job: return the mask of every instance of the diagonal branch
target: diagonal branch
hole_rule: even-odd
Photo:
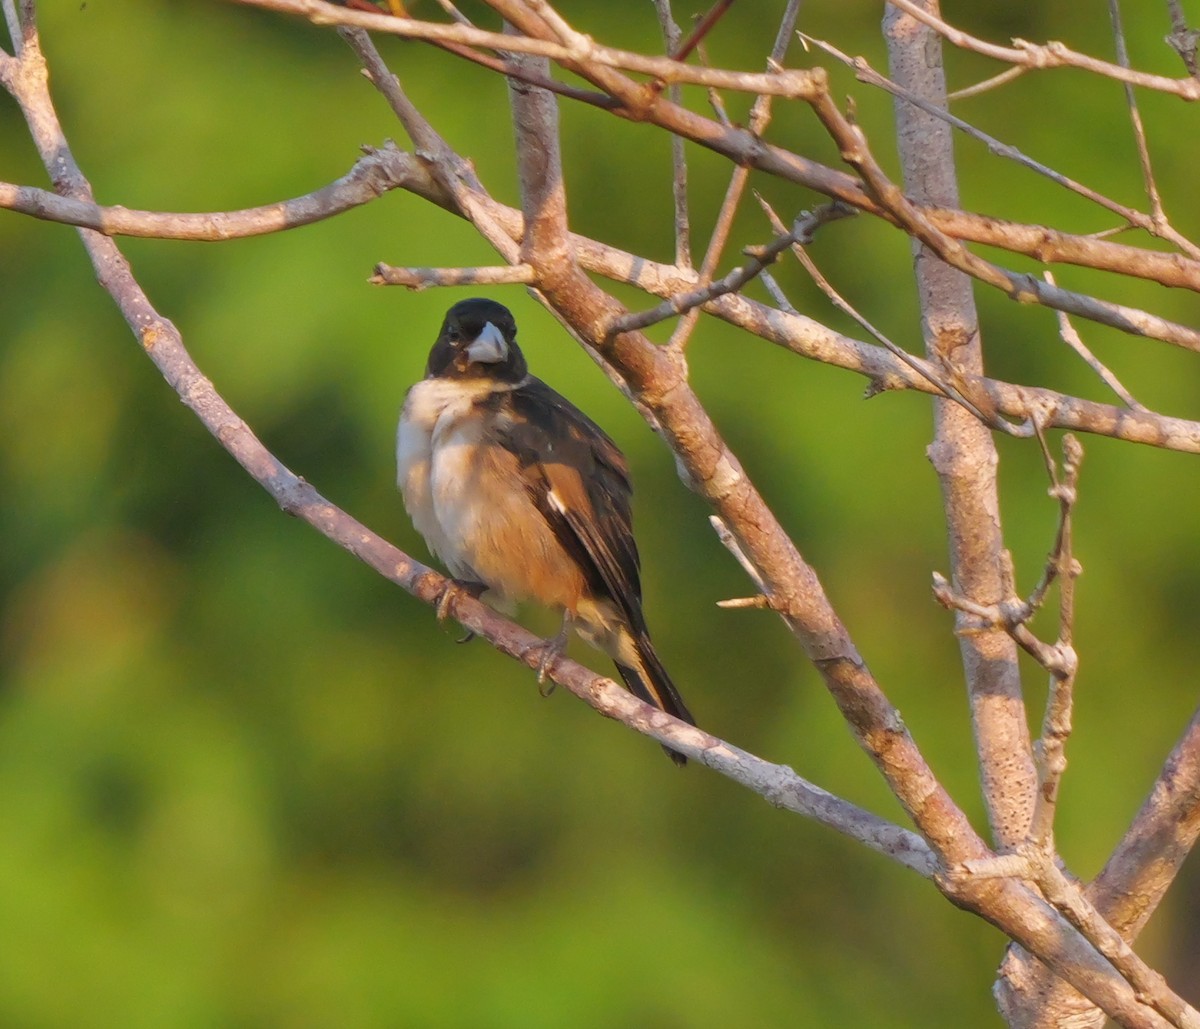
[[[917,106],[926,113],[946,122],[970,137],[984,144],[991,153],[1014,162],[1085,198],[1122,218],[1131,225],[1168,239],[1194,259],[1200,258],[1200,248],[1165,223],[1157,206],[1148,214],[1122,204],[1026,155],[1018,149],[977,128],[946,110],[903,88],[878,72],[862,57],[850,57],[828,42],[805,36],[806,40],[853,69],[858,80],[885,90],[893,95]]]
[[[585,63],[610,68],[617,68],[653,77],[666,83],[680,82],[758,94],[766,93],[788,97],[804,96],[812,90],[813,76],[808,71],[792,70],[768,74],[717,69],[688,65],[669,57],[652,57],[599,44],[582,34],[574,33],[568,41],[559,43],[527,36],[510,36],[476,28],[468,24],[431,22],[347,9],[319,0],[233,0],[240,3],[302,17],[316,24],[368,30],[407,38],[524,53],[551,59],[559,63]]]
[[[712,504],[757,572],[776,610],[781,613],[815,663],[858,738],[874,760],[940,860],[986,856],[987,850],[930,772],[906,729],[875,683],[832,610],[811,568],[804,563],[720,438],[688,386],[679,363],[634,331],[610,337],[606,329],[622,314],[619,305],[595,286],[572,260],[543,262],[536,248],[523,247],[523,256],[538,272],[538,293],[610,362],[651,411],[698,491]],[[1098,953],[1035,895],[1015,881],[964,881],[945,876],[937,884],[957,904],[984,915],[1035,952],[1114,1015],[1133,1026],[1152,1026],[1158,1023]],[[526,197],[553,192],[553,163],[542,162],[524,171],[533,176],[522,189]],[[525,8],[506,4],[505,15],[520,27]],[[547,232],[552,242],[564,237],[564,224],[558,218]],[[496,228],[495,222],[479,226],[486,236]],[[486,200],[477,197],[475,209],[483,209]],[[511,236],[500,252],[509,251]]]
[[[1125,83],[1174,95],[1189,101],[1200,99],[1200,81],[1193,79],[1177,79],[1140,72],[1076,52],[1056,40],[1041,46],[1024,40],[1014,40],[1015,47],[1005,47],[986,42],[952,26],[911,0],[886,0],[890,4],[929,26],[953,45],[1014,65],[1035,69],[1059,67],[1069,67],[1089,71]]]
[[[863,375],[870,381],[869,395],[909,389],[931,394],[942,394],[939,371],[911,354],[902,359],[877,346],[843,335],[795,311],[772,308],[738,294],[726,294],[703,304],[703,310],[764,340],[801,356]],[[1200,422],[1142,409],[1133,409],[1089,400],[1045,388],[1019,385],[985,377],[963,376],[957,385],[977,406],[1021,423],[1035,410],[1046,428],[1064,428],[1185,453],[1200,453]],[[584,270],[639,288],[650,294],[666,299],[698,287],[697,272],[657,262],[572,232],[571,247]],[[473,202],[512,239],[521,240],[523,227],[520,211],[475,193]],[[424,198],[464,217],[439,183],[429,175],[412,187]]]
[[[315,488],[284,466],[232,409],[194,363],[177,328],[152,306],[114,241],[85,228],[79,233],[102,286],[110,295],[141,346],[167,382],[213,436],[285,512],[299,518],[431,607],[443,602],[449,614],[504,653],[536,669],[540,663],[539,638],[459,590],[448,592],[449,580],[411,558],[325,499]],[[622,687],[563,656],[548,670],[553,679],[603,714],[676,749],[768,798],[772,803],[835,828],[924,877],[934,877],[939,866],[926,844],[916,835],[812,785],[784,766],[773,765],[643,703]],[[66,195],[88,203],[92,190],[72,155],[53,108],[36,37],[29,36],[22,61],[28,61],[14,94],[27,117],[43,160]]]
[[[621,102],[611,113],[620,117],[651,123],[743,165],[800,185],[895,223],[892,213],[880,206],[857,178],[760,139],[748,130],[710,119],[677,105],[611,67],[589,67],[577,60],[564,58],[560,63]],[[1052,263],[1068,263],[1142,277],[1168,285],[1200,291],[1200,263],[1180,256],[1112,243],[1092,236],[1076,235],[959,210],[933,207],[921,210],[932,226],[957,239],[989,245]],[[297,0],[235,0],[254,7],[267,5],[295,14]],[[811,70],[811,90],[824,91],[827,77],[821,68]],[[527,35],[550,32],[539,19],[531,22]],[[384,16],[361,15],[396,22]]]
[[[1029,274],[1018,274],[975,255],[959,241],[945,233],[887,177],[873,156],[862,129],[838,109],[828,91],[823,91],[811,102],[814,110],[833,140],[838,144],[844,160],[859,171],[871,195],[896,224],[947,264],[1000,291],[1016,302],[1034,302],[1111,326],[1132,334],[1159,339],[1200,353],[1200,331],[1139,310],[1059,288]]]

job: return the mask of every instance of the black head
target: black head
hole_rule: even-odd
[[[486,298],[473,298],[456,303],[447,313],[439,335],[429,355],[426,372],[427,378],[484,378],[513,383],[521,381],[527,375],[527,364],[516,342],[516,326],[512,314],[502,305]]]

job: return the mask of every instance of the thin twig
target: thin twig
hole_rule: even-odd
[[[643,329],[677,315],[683,314],[704,304],[718,296],[739,291],[757,276],[797,240],[793,232],[786,232],[767,245],[747,248],[745,252],[751,259],[744,265],[735,269],[720,280],[703,285],[687,293],[674,296],[653,308],[640,312],[632,312],[612,321],[607,330],[610,337],[630,331]]]
[[[898,345],[878,329],[837,291],[817,267],[802,242],[810,242],[816,227],[845,214],[846,208],[835,205],[824,205],[829,214],[814,213],[798,220],[793,230],[795,240],[792,251],[814,282],[834,306],[850,317],[882,345],[931,384],[945,398],[959,403],[986,425],[1015,436],[1027,435],[1029,430],[1026,426],[1015,425],[998,415],[993,409],[985,410],[947,377],[940,374],[929,361],[917,357]],[[756,192],[756,197],[775,230],[780,231],[782,223],[778,215],[767,201]]]
[[[1054,565],[1054,578],[1058,580],[1060,605],[1058,635],[1055,647],[1060,661],[1052,671],[1040,738],[1034,749],[1039,763],[1040,786],[1030,833],[1031,840],[1048,852],[1053,852],[1052,832],[1061,779],[1066,767],[1065,745],[1072,728],[1073,694],[1078,664],[1073,642],[1075,614],[1074,585],[1080,569],[1073,552],[1072,513],[1078,494],[1078,480],[1083,451],[1076,438],[1068,432],[1063,439],[1063,474],[1060,482],[1051,459],[1048,466],[1052,480],[1051,496],[1058,500],[1060,508],[1058,533],[1055,546],[1048,562]],[[1039,429],[1039,439],[1045,442]]]
[[[1060,311],[1056,313],[1060,336],[1092,369],[1103,382],[1130,408],[1136,410],[1147,410],[1131,394],[1112,371],[1098,359],[1086,345],[1066,314]],[[1048,269],[1042,274],[1048,282],[1055,282],[1052,273]]]
[[[692,266],[690,221],[688,207],[688,171],[683,137],[671,134],[672,170],[672,185],[674,218],[675,264],[687,269]],[[670,0],[654,0],[667,52],[674,55],[679,45],[681,31],[672,14]],[[681,101],[681,88],[677,82],[668,87],[667,95],[672,102],[678,105]]]
[[[796,70],[767,74],[698,67],[664,57],[653,57],[598,44],[582,34],[571,31],[570,43],[564,44],[523,36],[508,36],[467,25],[425,21],[346,9],[320,0],[233,0],[236,2],[305,18],[315,24],[357,28],[403,37],[532,54],[561,62],[581,62],[648,75],[667,83],[680,82],[758,94],[767,93],[790,97],[805,97],[813,89],[813,75],[810,71]]]
[[[733,169],[701,266],[700,277],[702,283],[711,281],[728,241],[736,214],[749,178],[750,169],[742,164]],[[782,64],[794,34],[800,7],[800,0],[790,0],[782,17],[768,61],[768,70],[776,69]],[[768,128],[771,118],[771,97],[762,93],[752,105],[749,120],[749,131],[760,139]],[[681,352],[685,347],[698,321],[700,310],[694,309],[685,314],[667,344]]]
[[[1157,228],[1168,224],[1154,176],[1144,127],[1132,85],[1125,81],[1123,88],[1137,147],[1145,188],[1150,205],[1150,213]],[[1108,5],[1118,63],[1125,68],[1130,68],[1130,61],[1121,19],[1119,0],[1109,0]]]
[[[948,93],[947,100],[951,102],[967,99],[984,93],[1004,85],[1024,75],[1030,69],[1020,66],[1016,66],[971,86]]]
[[[917,106],[926,113],[946,122],[966,135],[984,144],[991,153],[1020,165],[1079,195],[1118,216],[1129,224],[1173,242],[1193,259],[1200,259],[1200,247],[1171,227],[1161,215],[1161,210],[1155,208],[1148,214],[1122,204],[1030,157],[1018,149],[977,128],[964,120],[906,90],[874,69],[863,57],[851,57],[828,42],[806,36],[807,41],[833,56],[854,70],[858,79]]]
[[[709,515],[710,524],[722,545],[728,550],[759,590],[761,595],[767,596],[769,588],[754,563],[749,559],[736,536],[729,528],[724,519],[717,515]]]
[[[1200,99],[1200,81],[1192,79],[1177,79],[1135,71],[1073,51],[1060,42],[1054,41],[1041,45],[1018,39],[1014,41],[1015,47],[1004,47],[986,42],[956,28],[910,0],[886,0],[892,5],[931,27],[952,44],[1007,63],[1035,69],[1069,67],[1085,70],[1122,82],[1178,96],[1189,101]]]
[[[690,54],[704,39],[732,4],[734,0],[716,0],[713,6],[698,20],[685,42],[672,52],[671,56],[673,60],[684,61]]]
[[[1019,302],[1034,302],[1119,328],[1132,334],[1149,336],[1200,353],[1200,331],[1146,312],[1052,286],[1032,275],[1016,273],[978,257],[957,240],[942,231],[888,178],[874,158],[862,129],[839,110],[828,93],[824,91],[810,102],[818,117],[840,149],[844,160],[861,173],[869,191],[880,206],[890,214],[897,224],[947,264],[1005,293],[1009,298]]]

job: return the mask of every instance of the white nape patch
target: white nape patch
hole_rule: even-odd
[[[466,354],[472,363],[490,364],[501,363],[509,357],[509,346],[502,333],[491,321],[485,323],[478,336],[466,347]]]

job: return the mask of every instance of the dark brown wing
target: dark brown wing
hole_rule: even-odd
[[[640,562],[632,531],[631,490],[626,460],[613,441],[586,415],[542,381],[531,377],[528,383],[501,396],[513,417],[501,420],[500,442],[516,455],[532,497],[565,549],[578,561],[593,595],[613,600],[635,633],[645,632],[641,607]]]
[[[632,530],[631,489],[625,458],[604,431],[557,392],[532,376],[527,384],[498,396],[497,403],[507,407],[510,418],[497,419],[499,442],[516,456],[528,491],[557,538],[583,571],[591,596],[614,602],[634,651],[632,660],[616,660],[617,668],[630,690],[643,700],[691,724],[695,722],[654,650],[641,609],[640,562]],[[685,757],[664,746],[672,760],[684,765]]]

